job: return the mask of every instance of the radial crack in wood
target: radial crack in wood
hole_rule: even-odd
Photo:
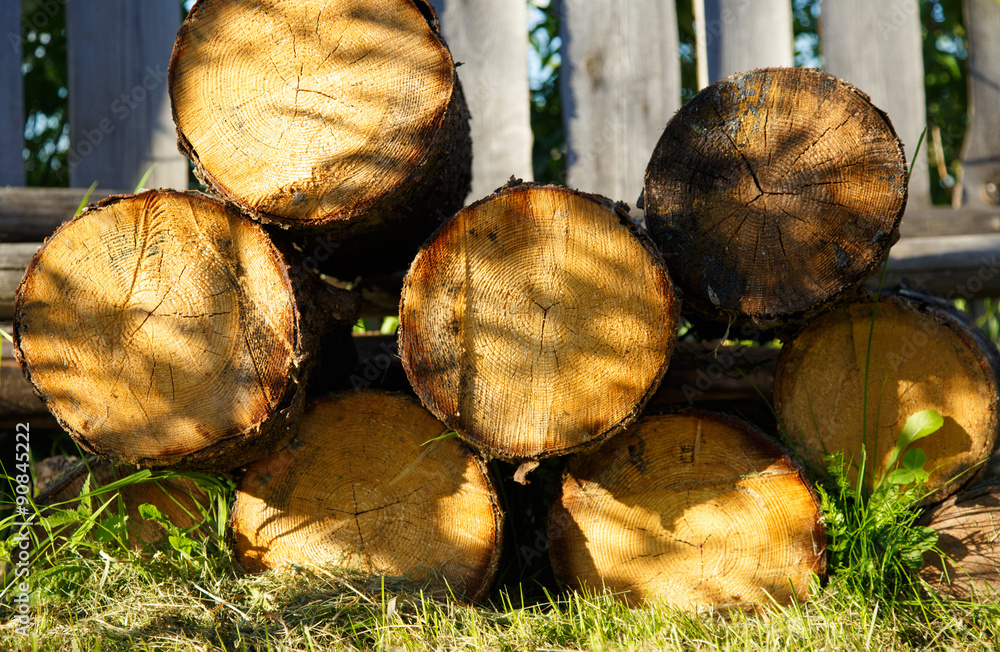
[[[311,294],[309,302],[297,300],[309,282],[289,273],[284,260],[260,226],[204,196],[173,191],[149,191],[139,195],[108,198],[64,225],[37,251],[17,291],[14,327],[15,353],[22,371],[60,423],[85,450],[105,455],[117,461],[148,466],[194,467],[227,470],[263,455],[290,438],[304,403],[302,385],[310,364],[309,352],[329,320],[351,320],[358,302],[325,300],[322,293]],[[341,315],[323,314],[332,305]]]
[[[748,321],[771,327],[813,310],[862,283],[874,271],[896,239],[907,196],[907,168],[902,146],[885,114],[871,104],[866,95],[848,83],[814,69],[770,68],[741,73],[709,86],[687,103],[668,123],[647,167],[643,197],[647,224],[685,298],[685,307],[722,321]]]
[[[400,350],[404,368],[418,396],[434,414],[486,454],[510,460],[535,459],[564,453],[612,435],[633,420],[660,383],[675,341],[679,306],[667,270],[651,242],[639,232],[621,206],[599,197],[557,187],[515,184],[462,210],[422,247],[405,278],[400,307]]]
[[[495,490],[484,463],[458,438],[442,437],[448,429],[411,397],[371,390],[329,396],[312,403],[291,446],[250,466],[239,487],[231,521],[239,564],[249,571],[257,572],[290,564],[336,568],[404,578],[416,586],[477,601],[487,594],[499,562],[503,520]]]
[[[908,417],[920,411],[933,408],[944,417],[944,427],[914,445],[926,453],[925,469],[931,473],[924,490],[934,493],[925,502],[943,499],[980,475],[993,449],[998,434],[998,354],[996,346],[961,313],[945,301],[911,292],[887,292],[879,299],[873,325],[874,295],[866,292],[813,321],[782,348],[775,373],[774,396],[776,413],[793,447],[807,463],[821,473],[827,471],[826,454],[840,451],[851,466],[851,477],[856,479],[863,447],[867,453],[867,482],[885,463]]]
[[[769,440],[747,424],[722,415],[696,410],[674,414],[641,417],[635,424],[594,451],[571,457],[564,475],[561,491],[549,514],[550,558],[558,580],[573,588],[607,589],[632,605],[661,602],[684,609],[755,607],[772,603],[785,604],[806,599],[811,575],[824,573],[824,544],[818,501],[797,465]]]

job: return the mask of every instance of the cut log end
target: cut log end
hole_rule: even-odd
[[[18,289],[14,327],[15,351],[22,370],[59,421],[86,450],[100,453],[122,463],[230,469],[272,449],[291,434],[285,422],[301,411],[302,346],[299,314],[285,262],[260,227],[203,196],[172,191],[149,191],[138,195],[109,198],[66,224],[37,251]]]
[[[679,306],[667,270],[651,242],[641,235],[625,213],[603,198],[551,186],[523,185],[510,186],[460,212],[426,243],[411,266],[404,284],[400,307],[400,347],[403,364],[417,394],[437,416],[488,455],[511,460],[533,459],[564,453],[612,435],[632,420],[659,384],[675,341]]]
[[[382,202],[397,206],[420,182],[465,179],[452,211],[458,209],[469,185],[468,119],[450,53],[438,34],[434,13],[425,2],[412,0],[275,2],[263,5],[203,0],[194,7],[178,34],[169,71],[171,100],[181,148],[191,157],[204,181],[257,218],[285,226],[308,229],[358,226],[357,219]],[[459,161],[461,170],[449,168],[446,160]]]
[[[502,532],[502,518],[494,488],[483,463],[457,438],[440,438],[448,430],[414,399],[377,390],[329,396],[312,404],[291,447],[251,464],[239,488],[231,522],[239,564],[252,573],[293,563],[312,567],[337,567],[366,573],[403,577],[423,587],[475,600],[485,597],[498,565]]]
[[[668,124],[647,167],[644,191],[645,216],[652,235],[684,293],[686,306],[714,319],[748,321],[769,327],[808,312],[858,286],[874,271],[896,239],[907,196],[907,167],[901,144],[885,114],[872,105],[866,95],[842,80],[811,69],[775,68],[740,73],[710,86],[691,99]]]
[[[972,489],[958,494],[925,514],[919,523],[934,529],[938,534],[937,547],[941,550],[925,553],[924,557],[926,564],[919,574],[923,579],[953,599],[966,601],[972,599],[994,601],[1000,588],[1000,521],[1000,486],[995,484]]]
[[[925,489],[935,494],[927,501],[940,500],[980,475],[997,439],[997,350],[976,328],[943,301],[912,295],[885,293],[879,302],[872,331],[873,297],[869,293],[815,319],[783,348],[776,368],[774,394],[776,412],[791,442],[804,460],[821,472],[826,469],[825,454],[840,451],[851,466],[855,478],[862,448],[867,447],[868,472],[882,468],[907,418],[921,410],[934,409],[944,417],[943,427],[915,445],[927,454],[925,469],[931,473]],[[867,416],[862,407],[867,390]]]
[[[632,605],[662,602],[684,609],[748,607],[806,599],[810,575],[824,573],[824,543],[817,500],[795,463],[752,427],[722,415],[693,411],[667,415],[643,417],[627,430],[591,453],[575,455],[568,464],[560,494],[550,513],[549,530],[554,533],[549,555],[558,579],[569,587],[611,590]]]

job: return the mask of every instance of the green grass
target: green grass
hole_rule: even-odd
[[[756,614],[687,614],[665,607],[630,610],[609,596],[567,595],[543,604],[516,608],[504,601],[484,608],[384,588],[376,581],[318,572],[269,573],[258,577],[239,577],[225,561],[181,573],[168,559],[155,556],[149,560],[116,559],[108,572],[102,558],[80,560],[62,571],[61,594],[49,596],[34,615],[38,632],[28,650],[293,650],[368,649],[520,650],[545,649],[863,650],[952,649],[987,650],[1000,638],[1000,609],[996,606],[937,604],[920,612],[901,607],[885,610],[834,583],[818,591],[815,599],[804,605]],[[16,649],[24,643],[4,630],[0,642],[4,649]]]
[[[492,650],[620,650],[647,649],[708,650],[988,650],[1000,639],[1000,607],[996,603],[975,605],[941,601],[925,590],[888,599],[874,587],[861,587],[852,573],[837,572],[823,586],[815,579],[810,602],[789,607],[767,605],[758,613],[685,613],[663,605],[631,610],[609,595],[551,594],[530,587],[497,589],[487,605],[469,606],[446,597],[432,597],[409,591],[393,580],[318,570],[295,569],[258,575],[243,575],[235,566],[224,530],[233,489],[231,483],[194,475],[214,499],[203,513],[206,536],[188,537],[189,532],[171,528],[171,539],[154,549],[135,552],[122,543],[117,503],[98,490],[82,506],[34,516],[52,534],[66,527],[58,544],[34,546],[31,574],[33,634],[27,640],[16,634],[10,620],[9,595],[0,599],[0,650],[275,650],[389,649]],[[156,480],[145,471],[122,482]],[[109,526],[102,525],[96,515],[111,514]],[[39,529],[39,543],[50,535]]]

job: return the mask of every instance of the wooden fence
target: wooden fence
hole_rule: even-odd
[[[188,165],[177,152],[167,96],[166,71],[173,39],[181,18],[176,0],[66,0],[70,138],[70,189],[23,189],[23,99],[20,81],[22,21],[43,31],[58,0],[38,0],[33,14],[20,15],[20,0],[0,0],[0,205],[0,320],[11,318],[13,291],[37,244],[72,214],[86,187],[96,179],[102,189],[132,189],[148,166],[156,164],[147,187],[187,187]],[[562,18],[562,90],[570,185],[634,204],[642,187],[645,165],[666,122],[680,104],[680,69],[674,0],[554,0]],[[995,0],[965,0],[970,57],[970,121],[954,208],[931,207],[927,156],[920,156],[913,172],[909,202],[901,230],[904,237],[891,253],[889,282],[906,277],[951,297],[1000,296],[1000,38],[1000,4]],[[445,36],[455,57],[473,118],[474,180],[469,201],[485,196],[512,175],[532,179],[525,0],[434,0]],[[926,121],[918,0],[825,0],[822,5],[821,44],[826,70],[856,84],[889,114],[911,156]],[[695,0],[700,85],[742,70],[767,65],[793,65],[791,0]]]

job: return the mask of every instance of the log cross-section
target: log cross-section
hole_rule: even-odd
[[[561,454],[612,435],[633,420],[658,385],[668,363],[676,335],[678,303],[667,270],[651,242],[639,232],[621,206],[599,197],[552,186],[526,184],[509,187],[459,212],[420,250],[404,282],[400,311],[400,350],[405,370],[417,394],[436,415],[486,454],[510,460],[532,459]]]
[[[908,417],[920,411],[933,408],[945,419],[942,428],[914,445],[926,453],[925,469],[931,474],[924,489],[939,501],[980,476],[995,444],[998,432],[998,376],[1000,357],[996,346],[965,316],[944,300],[906,291],[884,293],[876,307],[872,293],[863,293],[816,319],[783,346],[775,372],[774,395],[775,409],[789,440],[805,461],[821,472],[827,469],[826,455],[840,451],[856,478],[865,448],[866,452],[866,482],[870,487],[873,472],[882,469]]]
[[[196,164],[196,172],[207,184],[259,220],[300,229],[333,229],[353,235],[416,219],[424,225],[423,237],[461,205],[470,183],[471,146],[465,104],[450,53],[440,37],[436,16],[426,0],[233,2],[229,0],[203,0],[194,6],[178,33],[169,70],[170,93],[180,146]]]
[[[896,238],[907,197],[907,170],[902,147],[886,115],[872,105],[864,93],[836,77],[813,70],[775,67],[742,73],[707,87],[683,107],[669,122],[647,166],[643,199],[648,226],[679,286],[684,290],[685,307],[724,321],[749,321],[769,326],[812,310],[862,283],[877,267]]]
[[[549,530],[552,534],[550,557],[558,580],[574,588],[608,589],[630,604],[665,602],[682,609],[751,607],[806,599],[811,575],[824,573],[824,541],[818,501],[797,465],[775,445],[749,425],[723,415],[699,411],[643,417],[621,435],[610,440],[596,450],[570,458],[559,495],[549,514]]]
[[[35,254],[19,287],[15,301],[14,345],[21,369],[62,425],[86,450],[106,455],[117,461],[139,465],[231,469],[271,450],[290,437],[304,402],[303,386],[318,334],[332,321],[352,319],[357,306],[348,301],[341,315],[327,314],[322,294],[316,293],[305,303],[297,297],[308,284],[289,272],[286,261],[260,226],[200,194],[150,190],[139,195],[111,197],[62,226]]]
[[[239,487],[231,521],[238,562],[251,573],[292,564],[402,577],[419,586],[473,600],[486,596],[499,563],[503,521],[496,493],[483,462],[459,439],[446,437],[447,428],[409,396],[371,390],[327,396],[310,405],[294,442],[284,450],[251,464]]]

